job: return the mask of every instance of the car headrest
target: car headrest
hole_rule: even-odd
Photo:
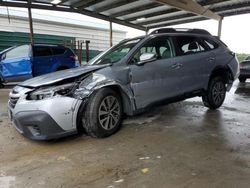
[[[188,50],[194,50],[198,49],[198,46],[196,42],[191,42],[188,47]]]
[[[163,58],[170,58],[171,56],[171,51],[168,49],[167,49],[163,52],[162,57]]]

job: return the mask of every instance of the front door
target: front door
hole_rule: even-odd
[[[130,65],[131,75],[131,86],[134,93],[137,109],[143,108],[155,102],[168,98],[175,96],[177,92],[180,79],[179,69],[175,69],[173,58],[175,55],[175,51],[174,51],[171,38],[166,36],[160,36],[149,40],[138,50],[131,61],[134,62]],[[154,53],[157,58],[156,60],[142,65],[137,64],[140,60],[140,56],[145,53]]]
[[[1,56],[0,69],[1,76],[4,80],[6,82],[19,82],[28,79],[32,77],[32,65],[30,55],[31,57],[30,51],[31,53],[30,46],[28,45],[23,45],[14,48],[6,52]]]

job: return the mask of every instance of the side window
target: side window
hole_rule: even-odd
[[[29,56],[30,46],[28,45],[21,45],[23,46],[19,46],[7,52],[6,53],[6,58],[4,59],[10,59],[14,58],[27,57]]]
[[[198,53],[209,50],[207,46],[202,42],[202,40],[196,37],[188,36],[180,36],[176,38],[177,45],[179,49],[179,55],[186,55],[196,53]]]
[[[212,50],[218,48],[218,44],[211,40],[212,39],[203,38],[203,40],[206,44],[206,46],[207,44],[211,51]]]
[[[66,50],[63,48],[57,47],[53,47],[52,49],[53,55],[60,55],[64,54]]]
[[[165,59],[169,58],[174,57],[174,53],[170,37],[160,36],[162,37],[157,37],[150,40],[143,45],[137,52],[134,56],[133,58],[133,62],[139,62],[140,60],[140,56],[145,53],[154,53],[158,59]]]
[[[33,56],[35,57],[50,56],[52,55],[50,48],[45,46],[34,46],[33,49]]]

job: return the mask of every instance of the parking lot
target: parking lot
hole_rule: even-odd
[[[0,181],[2,185],[9,182],[12,187],[110,187],[172,187],[249,187],[250,181],[250,128],[249,119],[250,111],[248,103],[250,96],[250,83],[241,84],[237,81],[228,95],[226,101],[219,110],[211,111],[204,107],[200,98],[196,98],[177,103],[154,108],[144,114],[126,119],[121,130],[113,136],[103,139],[94,139],[83,134],[52,141],[32,141],[23,137],[13,128],[9,122],[6,109],[9,89],[0,89]]]

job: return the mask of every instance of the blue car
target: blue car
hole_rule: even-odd
[[[58,45],[38,44],[32,45],[23,45],[12,47],[0,52],[0,86],[6,83],[23,81],[30,78],[49,73],[70,68],[79,67],[79,63],[77,57],[72,50],[66,47]]]

